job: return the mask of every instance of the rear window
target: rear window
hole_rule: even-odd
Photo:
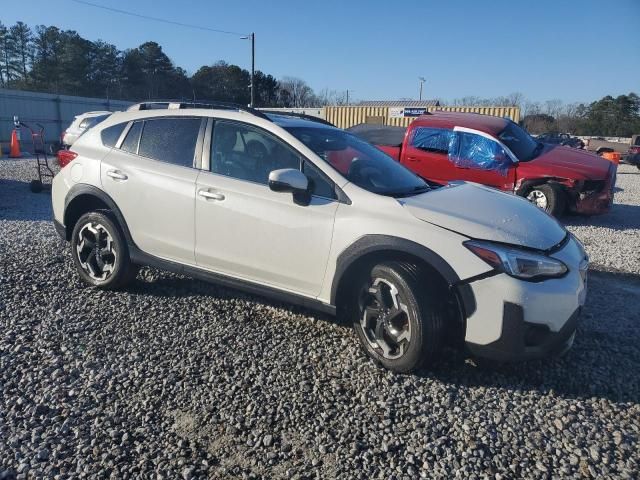
[[[111,148],[115,146],[120,136],[127,124],[126,122],[106,128],[101,131],[101,139],[104,146]]]
[[[201,124],[201,118],[164,118],[160,119],[145,120],[138,151],[139,155],[179,166],[192,167],[194,158],[195,148]]]
[[[80,129],[87,129],[91,128],[104,120],[110,116],[112,114],[108,113],[110,114],[106,114],[93,117],[89,117],[82,120],[79,126]]]

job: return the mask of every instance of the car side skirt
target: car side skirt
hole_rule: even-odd
[[[129,250],[130,258],[133,263],[152,267],[178,274],[186,275],[197,279],[268,298],[274,300],[300,306],[332,315],[336,315],[336,309],[334,305],[327,304],[318,300],[267,286],[213,272],[193,266],[185,265],[168,260],[162,259],[144,252],[134,245],[129,244]]]

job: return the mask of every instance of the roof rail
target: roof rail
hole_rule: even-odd
[[[276,115],[292,117],[299,118],[315,122],[324,124],[330,126],[335,127],[335,125],[324,119],[315,116],[302,113],[282,111],[278,110],[260,109],[260,112],[269,115]]]
[[[134,104],[128,107],[127,111],[149,110],[160,109],[176,110],[183,109],[217,109],[241,111],[251,114],[263,119],[271,121],[265,114],[255,109],[238,104],[229,102],[211,101],[194,102],[177,100],[151,100]]]

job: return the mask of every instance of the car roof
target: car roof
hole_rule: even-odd
[[[276,114],[268,113],[267,116],[270,119],[277,125],[283,128],[300,127],[323,128],[336,128],[336,127],[317,121],[296,117],[292,116],[288,116],[285,114]]]
[[[412,126],[428,126],[446,128],[450,129],[457,126],[464,127],[480,131],[496,136],[507,126],[510,120],[506,118],[475,113],[452,112],[436,111],[426,115],[420,116],[413,122]]]

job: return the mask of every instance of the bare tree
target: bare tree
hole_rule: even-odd
[[[284,77],[279,81],[280,99],[282,100],[283,106],[296,108],[313,106],[318,102],[311,87],[301,78],[287,76],[289,77]]]

